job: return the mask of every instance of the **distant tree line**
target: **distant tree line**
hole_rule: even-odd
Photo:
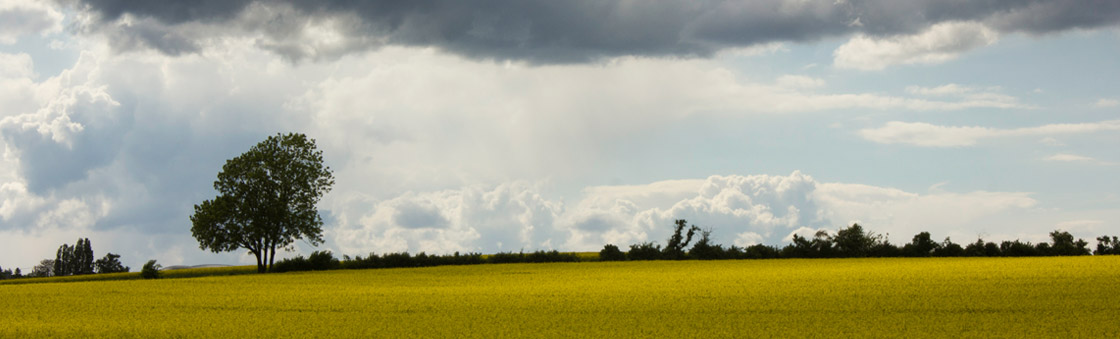
[[[344,255],[341,260],[333,257],[331,251],[315,251],[307,259],[301,255],[293,258],[283,259],[275,263],[270,272],[278,273],[296,271],[347,269],[394,268],[407,268],[439,266],[513,263],[580,262],[580,257],[572,253],[564,253],[553,250],[551,251],[537,251],[528,253],[520,252],[502,252],[490,255],[484,255],[477,253],[434,255],[423,253],[413,255],[406,252],[379,254],[372,253],[364,257],[359,255],[354,257]]]
[[[928,232],[922,232],[914,236],[911,242],[898,246],[891,243],[884,236],[867,231],[861,225],[855,224],[832,233],[823,230],[817,232],[810,238],[794,235],[790,244],[780,247],[758,244],[745,247],[734,246],[726,247],[711,242],[711,230],[705,230],[693,225],[689,226],[685,220],[676,220],[672,234],[664,247],[654,242],[644,242],[632,245],[624,252],[616,245],[608,244],[600,251],[597,261],[647,260],[685,260],[808,258],[909,257],[1000,257],[1089,255],[1088,243],[1081,239],[1075,240],[1070,233],[1056,230],[1050,233],[1052,242],[1035,244],[1020,241],[986,242],[981,239],[965,245],[954,243],[948,238],[940,242],[934,241]],[[412,255],[406,252],[352,257],[345,255],[339,260],[330,251],[315,251],[307,259],[302,256],[277,261],[270,272],[282,272],[341,269],[392,268],[511,263],[575,262],[587,260],[573,253],[564,253],[553,250],[524,253],[503,252],[491,255],[472,253],[464,254],[434,255],[423,253]],[[1120,254],[1120,238],[1103,236],[1098,238],[1097,255]]]
[[[794,234],[790,244],[781,247],[758,244],[745,247],[733,246],[727,247],[711,243],[709,230],[700,230],[697,226],[686,227],[686,220],[676,220],[674,231],[664,248],[652,241],[631,245],[628,252],[624,252],[613,244],[605,245],[600,252],[600,260],[611,261],[628,260],[733,259],[811,258],[896,257],[982,257],[1059,256],[1090,255],[1088,243],[1081,239],[1076,239],[1068,232],[1057,230],[1050,233],[1051,243],[1043,242],[1036,244],[1020,241],[986,242],[982,239],[962,246],[947,237],[942,241],[934,241],[929,232],[920,232],[912,238],[911,242],[899,246],[891,243],[884,236],[867,231],[857,223],[833,233],[823,230],[817,232],[810,238]],[[1103,236],[1098,238],[1098,245],[1094,255],[1120,254],[1120,238]],[[683,250],[698,231],[701,238],[687,251]]]
[[[711,230],[688,225],[685,220],[675,220],[672,234],[664,247],[654,242],[646,242],[630,245],[627,252],[612,244],[605,245],[594,260],[605,261],[644,260],[820,258],[895,257],[1001,257],[1090,255],[1088,243],[1081,239],[1076,239],[1068,232],[1056,230],[1050,233],[1051,242],[1032,243],[1019,241],[986,242],[982,239],[964,245],[952,242],[948,237],[940,242],[933,240],[929,232],[921,232],[915,235],[910,242],[900,246],[890,243],[886,237],[866,230],[857,223],[833,233],[824,230],[818,231],[811,238],[794,234],[790,243],[783,247],[760,244],[743,247],[714,244],[711,239]],[[283,272],[342,269],[403,268],[456,265],[519,263],[574,262],[590,260],[571,253],[552,251],[502,252],[490,255],[476,253],[436,255],[423,253],[413,255],[407,252],[336,257],[329,251],[315,251],[305,258],[301,255],[275,262],[270,272]],[[100,273],[129,272],[130,268],[120,264],[119,255],[111,253],[91,263],[93,256],[89,239],[79,239],[75,245],[64,244],[58,249],[55,259],[44,259],[26,276],[18,268],[13,271],[0,269],[0,279],[73,275]],[[1120,237],[1101,236],[1092,255],[1120,255]],[[158,278],[160,266],[152,259],[144,267],[143,274],[145,278]]]
[[[88,238],[79,238],[74,245],[63,244],[57,249],[55,259],[44,259],[30,271],[26,276],[17,268],[14,272],[0,268],[0,280],[28,277],[42,277],[59,276],[82,275],[98,273],[108,273],[129,272],[130,268],[124,265],[119,261],[120,255],[108,253],[100,259],[94,260],[94,256],[91,243]]]

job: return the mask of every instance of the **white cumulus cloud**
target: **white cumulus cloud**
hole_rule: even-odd
[[[22,35],[46,34],[61,31],[64,16],[59,10],[51,6],[50,2],[46,1],[26,0],[0,0],[0,44],[14,44]]]
[[[861,34],[855,36],[834,51],[834,63],[835,67],[863,70],[881,70],[893,65],[902,64],[936,64],[955,59],[961,53],[995,43],[999,37],[999,33],[978,22],[941,22],[933,25],[923,32],[911,35],[899,35],[884,37],[878,37]]]
[[[540,186],[522,182],[504,184],[493,187],[472,186],[459,189],[407,194],[372,204],[372,211],[356,220],[339,221],[343,226],[334,231],[334,243],[345,253],[401,251],[422,251],[444,253],[454,251],[511,251],[555,248],[582,251],[598,250],[603,244],[612,243],[623,247],[645,241],[665,242],[675,219],[686,219],[691,223],[713,231],[713,240],[720,244],[744,246],[760,243],[781,246],[793,234],[835,229],[857,222],[880,234],[888,233],[896,243],[905,241],[918,232],[936,230],[940,236],[969,237],[981,232],[1015,234],[1021,225],[989,223],[990,218],[1029,210],[1039,204],[1028,192],[975,192],[957,193],[940,190],[929,194],[914,193],[892,188],[858,184],[822,183],[803,173],[795,172],[788,175],[728,175],[697,179],[664,181],[641,185],[587,187],[581,198],[573,204],[566,204],[544,192]],[[446,220],[446,224],[438,227],[412,227],[402,224],[396,217],[402,206],[423,206],[421,220]],[[1051,224],[1031,226],[1044,229]]]

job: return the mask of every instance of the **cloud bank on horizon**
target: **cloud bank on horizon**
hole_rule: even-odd
[[[722,244],[783,243],[793,234],[858,222],[901,243],[921,230],[962,243],[976,238],[1043,241],[1048,231],[1061,227],[1087,239],[1113,231],[1120,217],[1118,105],[1120,69],[1120,3],[1109,1],[543,1],[40,1],[0,0],[0,211],[1,267],[28,267],[53,254],[59,244],[89,236],[98,253],[119,252],[134,267],[152,257],[168,264],[245,261],[243,254],[204,254],[189,235],[191,205],[214,196],[210,184],[223,162],[277,131],[300,131],[316,139],[337,176],[336,186],[320,206],[327,219],[326,248],[348,254],[393,251],[597,250],[605,243],[664,241],[674,218],[711,228]]]

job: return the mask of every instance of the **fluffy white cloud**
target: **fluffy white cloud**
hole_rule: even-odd
[[[0,0],[0,44],[14,44],[21,35],[46,34],[61,31],[64,16],[58,9],[54,8],[46,1],[24,0]]]
[[[931,64],[942,63],[954,59],[961,53],[995,43],[1000,35],[983,24],[975,22],[942,22],[931,26],[923,32],[911,35],[900,35],[884,37],[877,37],[860,34],[852,38],[833,52],[835,67],[863,70],[881,70],[893,65],[902,64]]]
[[[452,251],[471,252],[516,251],[522,249],[550,248],[563,238],[563,231],[556,228],[556,219],[564,211],[562,202],[542,197],[536,187],[525,182],[515,182],[490,188],[475,186],[425,193],[408,193],[392,199],[378,202],[364,209],[373,211],[358,218],[341,217],[338,228],[332,231],[334,244],[345,253],[404,251],[421,251],[447,253]]]
[[[909,122],[891,121],[878,128],[861,129],[858,134],[865,139],[878,143],[889,144],[906,144],[929,147],[952,147],[971,146],[984,139],[1010,137],[1039,136],[1045,136],[1065,134],[1080,134],[1120,130],[1120,119],[1088,123],[1052,124],[1033,127],[1010,129],[1002,129],[973,126],[943,126],[920,122]]]
[[[557,249],[595,251],[608,242],[624,246],[645,241],[665,242],[675,219],[687,219],[690,223],[712,229],[714,240],[723,244],[744,246],[757,243],[782,244],[793,234],[812,233],[820,229],[833,230],[856,221],[878,233],[890,233],[894,242],[905,242],[915,233],[934,230],[939,236],[950,235],[959,240],[979,234],[1019,234],[1024,231],[1038,233],[1053,224],[1022,225],[990,222],[991,218],[1029,211],[1039,203],[1026,192],[983,192],[956,193],[939,191],[926,195],[890,188],[856,184],[822,183],[799,171],[786,176],[750,175],[713,176],[706,179],[664,181],[643,185],[587,187],[576,203],[567,205],[542,193],[541,187],[522,182],[501,185],[491,188],[475,186],[425,193],[411,193],[372,204],[372,212],[354,220],[341,221],[342,226],[333,233],[335,243],[345,253],[377,252],[410,250],[431,252]]]
[[[611,162],[603,148],[656,131],[671,130],[690,118],[847,109],[894,110],[949,110],[980,106],[999,107],[1006,102],[978,102],[966,96],[936,96],[917,91],[901,97],[869,93],[817,93],[825,81],[806,77],[784,77],[775,82],[751,80],[715,60],[676,60],[621,57],[589,65],[530,66],[520,63],[479,62],[424,48],[387,47],[368,53],[333,55],[333,32],[348,27],[344,21],[322,21],[323,31],[301,30],[297,39],[215,34],[210,39],[205,24],[192,31],[187,22],[162,39],[139,41],[115,39],[112,32],[74,37],[73,48],[83,51],[73,67],[58,74],[34,74],[34,60],[26,54],[0,54],[0,136],[4,149],[0,172],[0,234],[53,247],[87,235],[138,262],[150,257],[169,264],[202,263],[213,258],[244,258],[239,254],[216,256],[197,250],[187,222],[193,204],[212,197],[211,184],[223,161],[239,154],[267,135],[281,131],[303,132],[318,140],[329,165],[336,170],[337,185],[321,206],[328,217],[328,245],[350,254],[372,251],[484,251],[547,248],[592,250],[606,242],[622,244],[664,239],[673,218],[682,218],[715,228],[721,243],[777,242],[800,228],[834,227],[848,221],[829,216],[816,191],[823,185],[806,176],[733,176],[658,182],[646,185],[589,187],[578,198],[545,190],[553,180],[575,192]],[[172,40],[186,33],[197,49],[176,56],[118,45]],[[276,48],[296,48],[312,62],[292,63],[269,51]],[[159,32],[161,23],[124,16],[117,23]],[[20,258],[21,265],[42,257],[25,257],[5,248],[0,258]],[[284,41],[299,41],[311,45],[281,46]]]

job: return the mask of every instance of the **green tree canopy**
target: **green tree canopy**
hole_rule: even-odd
[[[316,148],[315,141],[302,134],[290,133],[271,136],[254,146],[247,152],[226,162],[213,186],[220,194],[212,200],[207,200],[194,207],[195,211],[191,218],[193,235],[199,242],[202,249],[218,252],[246,249],[257,258],[258,272],[264,272],[271,268],[277,248],[285,248],[298,239],[304,239],[315,247],[322,242],[322,220],[315,205],[334,183],[332,172],[324,163],[321,151]]]
[[[111,253],[107,253],[104,257],[95,261],[94,265],[97,273],[109,273],[128,272],[130,271],[130,267],[125,266],[119,261],[120,255]]]

